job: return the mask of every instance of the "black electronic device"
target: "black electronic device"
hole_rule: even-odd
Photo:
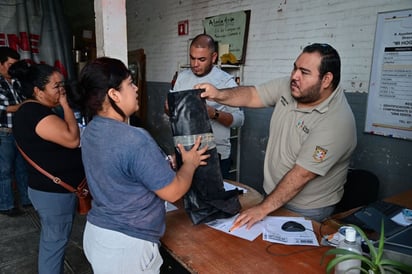
[[[302,232],[306,230],[306,228],[301,224],[297,222],[293,221],[287,221],[281,226],[282,230],[289,232]]]
[[[385,239],[384,244],[384,257],[386,258],[395,260],[400,262],[409,263],[412,261],[412,224],[404,226],[393,221],[392,218],[400,213],[405,208],[399,205],[381,200],[379,200],[369,204],[369,205],[363,207],[342,219],[343,222],[349,224],[355,224],[365,230],[372,230],[380,234],[382,221],[384,222],[384,235]],[[375,246],[379,245],[379,241],[376,241]]]
[[[405,227],[391,220],[391,218],[401,212],[403,208],[402,206],[381,200],[377,201],[373,202],[368,205],[363,207],[342,219],[343,222],[350,224],[354,224],[360,227],[365,230],[373,230],[380,233],[381,229],[381,225],[382,219],[384,222],[384,233],[386,238],[402,230]]]
[[[356,212],[353,214],[368,227],[376,232],[381,233],[381,222],[384,221],[384,234],[386,238],[404,229],[405,227],[391,220],[391,218],[383,212],[376,208],[372,206],[367,206]]]

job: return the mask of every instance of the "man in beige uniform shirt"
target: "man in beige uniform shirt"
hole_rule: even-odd
[[[242,212],[236,220],[236,226],[241,226],[247,224],[248,228],[275,210],[283,206],[306,217],[321,221],[332,213],[335,204],[339,202],[343,194],[343,189],[351,156],[356,146],[356,129],[353,114],[342,90],[339,85],[340,79],[340,59],[336,50],[329,45],[316,43],[305,47],[293,65],[293,69],[289,78],[282,78],[273,80],[261,85],[253,86],[247,86],[218,90],[210,84],[200,84],[195,87],[206,89],[202,97],[232,106],[241,106],[258,108],[263,107],[275,106],[270,125],[270,134],[267,146],[264,167],[264,180],[263,185],[267,195],[262,203]]]

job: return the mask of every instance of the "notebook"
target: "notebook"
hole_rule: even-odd
[[[381,221],[384,220],[384,231],[385,239],[403,230],[405,227],[391,220],[392,217],[398,214],[402,211],[403,207],[399,205],[387,202],[382,200],[379,200],[364,207],[341,220],[347,223],[351,223],[357,225],[363,229],[368,230],[372,230],[381,233]]]

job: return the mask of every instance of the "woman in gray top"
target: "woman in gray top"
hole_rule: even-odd
[[[83,161],[91,193],[93,197],[92,208],[88,214],[83,243],[86,256],[93,268],[94,273],[158,273],[163,262],[158,250],[159,240],[165,230],[165,201],[174,202],[183,196],[189,189],[194,172],[199,165],[206,165],[206,159],[210,156],[204,155],[208,146],[198,150],[201,140],[199,137],[191,150],[187,151],[179,144],[183,159],[183,166],[175,173],[172,169],[152,137],[142,128],[130,126],[127,122],[130,115],[138,110],[137,86],[133,82],[130,72],[121,61],[103,56],[87,64],[81,72],[80,83],[87,112],[93,116],[83,133],[81,141]]]

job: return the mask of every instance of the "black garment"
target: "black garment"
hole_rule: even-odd
[[[38,123],[44,118],[49,115],[56,115],[51,109],[39,103],[33,102],[25,102],[15,114],[13,122],[13,131],[16,142],[29,157],[37,164],[51,174],[58,177],[65,182],[75,187],[82,181],[85,176],[81,156],[81,152],[80,148],[70,149],[49,141],[44,140],[40,136],[36,134],[35,129]],[[51,180],[39,172],[28,163],[29,182],[29,186],[34,189],[48,192],[67,193],[68,191],[61,186],[56,184]]]
[[[218,153],[213,141],[213,134],[209,119],[205,102],[200,97],[201,90],[186,90],[188,91],[170,92],[168,95],[168,100],[172,133],[175,139],[175,146],[184,139],[183,144],[187,150],[192,147],[197,136],[202,135],[202,146],[208,143],[210,157],[206,166],[199,166],[195,172],[192,185],[189,191],[184,197],[184,202],[185,208],[191,219],[194,224],[203,223],[219,218],[225,218],[230,217],[238,213],[241,208],[238,198],[238,190],[226,191],[223,186],[223,180],[220,168]],[[181,166],[181,154],[176,150],[176,155],[178,167]],[[183,136],[183,139],[177,140],[175,138]]]

